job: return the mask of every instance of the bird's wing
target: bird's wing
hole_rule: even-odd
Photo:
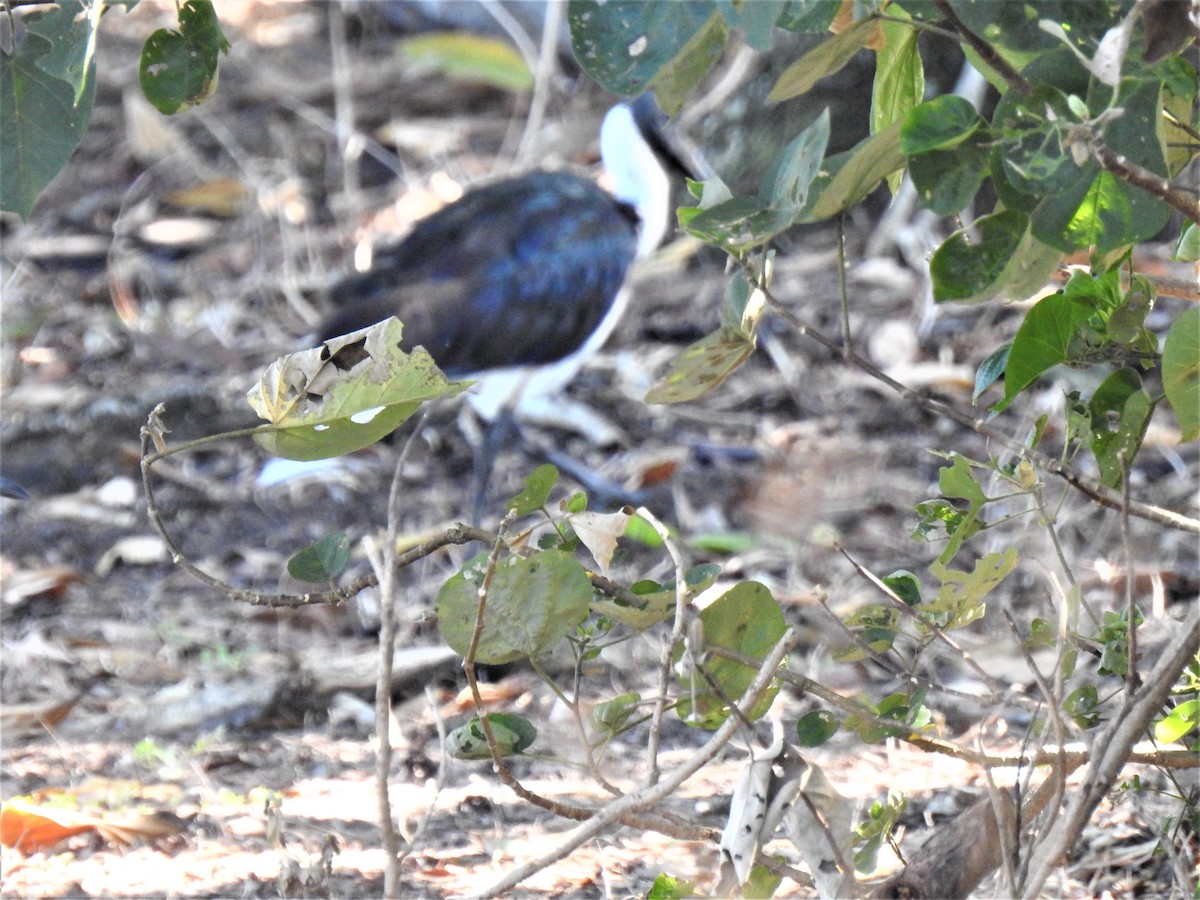
[[[559,360],[579,348],[605,315],[620,288],[636,250],[637,217],[589,181],[566,173],[538,173],[475,190],[422,222],[404,242],[379,257],[373,271],[345,285],[339,311],[323,331],[327,335],[345,333],[395,314],[405,322],[405,345],[424,345],[447,373],[462,374],[521,364],[542,364]]]

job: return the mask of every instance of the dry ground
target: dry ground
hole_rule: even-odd
[[[319,317],[307,288],[347,262],[359,237],[396,230],[431,207],[439,190],[506,171],[523,127],[522,105],[507,93],[411,71],[375,15],[350,19],[346,84],[358,126],[398,150],[402,178],[363,156],[356,188],[337,149],[329,8],[322,4],[217,4],[233,44],[214,100],[169,122],[145,108],[136,88],[136,48],[166,18],[163,5],[144,2],[131,14],[111,11],[104,23],[96,114],[79,150],[26,223],[3,222],[3,474],[28,487],[33,500],[3,505],[3,796],[85,812],[98,827],[31,854],[4,848],[5,896],[378,896],[382,888],[370,709],[377,601],[369,596],[339,608],[272,611],[236,603],[172,566],[147,523],[137,465],[139,428],[159,401],[176,441],[252,423],[243,395],[269,360],[294,348]],[[553,429],[536,435],[619,482],[666,474],[643,501],[679,530],[691,561],[719,561],[728,576],[766,582],[806,638],[791,666],[844,693],[889,691],[879,672],[830,660],[842,638],[820,600],[839,613],[875,598],[869,584],[813,531],[836,528],[849,553],[876,572],[922,571],[938,550],[911,539],[913,504],[933,494],[941,447],[980,457],[1001,448],[919,410],[778,323],[767,326],[763,350],[723,388],[693,405],[648,408],[639,398],[669,358],[715,325],[724,279],[719,258],[674,248],[639,271],[634,308],[614,339],[571,389],[622,428],[627,440],[607,449]],[[170,530],[194,562],[233,585],[267,591],[294,589],[282,573],[285,558],[335,527],[359,537],[383,523],[395,445],[360,454],[319,480],[266,488],[254,482],[263,456],[245,440],[195,452],[162,469],[158,499]],[[445,660],[398,687],[393,799],[406,834],[418,834],[404,870],[405,896],[438,897],[481,888],[546,848],[570,827],[519,802],[481,763],[451,763],[437,790],[439,716],[454,726],[466,716],[458,668]],[[890,260],[862,260],[859,222],[851,235],[851,323],[860,349],[911,385],[968,408],[973,366],[1013,330],[1015,313],[1000,306],[929,311],[919,277]],[[892,745],[867,746],[842,734],[812,755],[842,792],[864,806],[899,788],[911,796],[903,826],[906,849],[984,790],[981,770]],[[1181,856],[1154,852],[1164,817],[1179,813],[1143,790],[1109,803],[1054,889],[1070,896],[1172,894],[1188,876]],[[659,871],[712,883],[716,848],[623,828],[528,880],[521,896],[623,896],[644,893]],[[409,452],[402,525],[409,535],[430,534],[464,517],[471,454],[450,409],[433,414]],[[1024,558],[981,625],[961,638],[994,676],[1029,685],[1029,673],[1004,634],[998,611],[1049,614],[1056,563],[1042,529],[1030,521],[1002,532]],[[1118,518],[1069,493],[1059,507],[1059,536],[1090,601],[1104,609],[1122,594]],[[779,297],[830,334],[840,327],[832,235],[818,228],[788,237],[775,281]],[[1198,575],[1192,542],[1134,521],[1136,587],[1146,604],[1194,602]],[[1142,499],[1195,514],[1196,457],[1163,426],[1151,433],[1133,489]],[[556,102],[538,144],[547,163],[589,164],[606,97],[584,84]],[[539,722],[542,748],[569,748],[578,741],[547,688],[521,667],[496,674],[495,703]],[[403,573],[401,618],[404,649],[438,646],[431,597],[464,555],[450,551]],[[720,828],[741,757],[736,752],[692,779],[670,805],[689,819]],[[605,795],[576,768],[547,759],[520,761],[516,771],[536,792],[584,803]],[[1016,715],[984,718],[968,705],[938,720],[947,737],[974,731],[998,752],[1019,747],[1028,722]],[[597,699],[650,684],[646,651],[596,677]],[[620,788],[640,777],[642,730],[611,747],[605,771]],[[617,572],[620,578],[670,577],[665,553],[632,548]],[[664,767],[683,759],[702,737],[677,723],[664,733]],[[516,449],[502,459],[497,496],[516,486],[535,461]],[[1032,402],[999,424],[1020,435],[1040,409]],[[788,724],[814,702],[788,694],[778,704]],[[738,536],[721,551],[699,535]],[[938,677],[963,676],[948,657]],[[1054,409],[1061,386],[1038,400]]]

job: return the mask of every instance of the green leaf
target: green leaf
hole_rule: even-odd
[[[836,15],[841,7],[841,0],[793,0],[785,8],[776,24],[779,28],[796,33],[815,34],[823,34],[829,31]]]
[[[478,34],[455,31],[415,36],[401,41],[399,47],[401,54],[418,69],[423,68],[442,73],[455,80],[486,84],[512,92],[531,91],[534,81],[523,57],[513,45],[507,41]]]
[[[1092,312],[1088,305],[1062,293],[1057,293],[1041,299],[1026,315],[1014,338],[1005,369],[1005,396],[992,410],[997,413],[1006,408],[1019,393],[1027,388],[1046,371],[1068,359],[1068,349],[1079,327],[1086,323]]]
[[[37,62],[37,66],[48,75],[66,82],[72,86],[76,105],[82,99],[89,81],[94,79],[95,72],[93,59],[99,16],[103,10],[103,4],[93,4],[87,9],[77,0],[65,0],[55,9],[24,17],[23,21],[29,32],[45,38],[52,46]]]
[[[748,341],[754,341],[758,322],[765,304],[765,294],[751,285],[750,278],[745,269],[739,268],[733,275],[727,285],[721,308],[722,325],[735,332]]]
[[[1167,169],[1171,178],[1176,177],[1190,163],[1196,152],[1186,130],[1200,86],[1200,76],[1194,68],[1179,57],[1164,61],[1159,71],[1165,71],[1163,86],[1163,114],[1161,121],[1163,132],[1161,140],[1166,152]]]
[[[870,129],[873,134],[884,130],[894,122],[903,121],[924,97],[925,77],[917,40],[919,32],[909,24],[890,20],[880,23],[885,44],[876,52],[876,69],[873,82],[870,118]],[[890,15],[910,21],[911,17],[896,3],[889,7]]]
[[[972,201],[986,176],[990,151],[986,137],[981,135],[951,150],[936,150],[910,158],[909,171],[923,207],[941,215],[956,215]]]
[[[766,175],[757,198],[729,196],[728,189],[718,178],[704,183],[700,207],[679,210],[680,225],[689,233],[708,243],[719,245],[735,255],[741,255],[748,249],[768,242],[780,232],[794,224],[808,200],[811,185],[820,171],[829,137],[829,115],[826,109],[779,153]]]
[[[533,744],[537,736],[537,730],[529,720],[515,714],[493,713],[486,716],[501,756],[506,757],[517,755]],[[453,730],[447,735],[446,744],[447,753],[453,758],[464,760],[486,760],[491,758],[486,736],[480,718],[474,717],[467,723]]]
[[[1098,253],[1132,243],[1133,212],[1128,194],[1121,183],[1110,173],[1101,171],[1089,178],[1080,178],[1072,189],[1046,198],[1037,206],[1031,217],[1032,232],[1042,241],[1065,252],[1094,247]]]
[[[1016,548],[1010,547],[1002,553],[990,553],[979,559],[970,573],[939,567],[935,573],[943,583],[937,597],[920,607],[921,625],[918,630],[927,633],[934,630],[948,631],[964,627],[983,617],[985,610],[984,598],[1001,583],[1017,565],[1018,555]]]
[[[547,550],[522,558],[511,558],[498,562],[488,594],[483,628],[475,659],[482,664],[500,664],[526,657],[535,657],[547,651],[568,635],[587,617],[592,596],[591,584],[584,569],[572,556],[557,550]],[[438,624],[441,635],[448,645],[461,655],[466,655],[474,632],[487,560],[486,554],[479,554],[444,584],[437,595]]]
[[[792,224],[792,218],[785,212],[772,209],[769,202],[758,197],[742,196],[726,200],[708,208],[680,209],[680,224],[686,232],[704,242],[738,253],[766,242]]]
[[[797,721],[796,729],[798,747],[816,747],[824,743],[839,730],[840,724],[835,716],[827,710],[816,710],[806,714]]]
[[[469,386],[469,382],[449,382],[422,347],[408,354],[399,349],[404,326],[397,320],[392,317],[371,327],[327,341],[322,347],[291,354],[274,362],[247,396],[248,402],[272,427],[254,436],[271,454],[295,460],[314,460],[347,454],[376,442],[394,430],[428,400],[455,394]]]
[[[1098,694],[1095,685],[1085,685],[1071,692],[1063,701],[1063,711],[1067,713],[1077,726],[1084,729],[1090,729],[1099,725],[1102,720],[1098,711],[1099,703]]]
[[[954,95],[944,95],[914,107],[904,118],[900,136],[901,151],[908,156],[915,156],[938,150],[949,150],[958,146],[982,129],[986,131],[986,123],[968,100]]]
[[[623,96],[635,96],[652,87],[662,107],[669,115],[677,111],[687,93],[719,58],[727,36],[727,26],[712,0],[683,0],[667,3],[645,3],[638,0],[614,0],[602,3],[597,0],[569,0],[567,15],[575,57],[586,72],[608,91]]]
[[[1028,217],[1016,210],[1005,210],[998,213],[978,218],[973,229],[978,232],[978,238],[972,242],[965,230],[957,231],[942,243],[934,253],[930,261],[930,269],[934,284],[934,299],[938,302],[953,300],[970,300],[981,296],[1000,280],[1002,274],[1024,239],[1028,229]]]
[[[875,18],[867,18],[854,24],[851,28],[837,35],[830,37],[787,67],[777,80],[767,98],[767,104],[777,103],[802,95],[812,88],[819,80],[840,70],[862,49],[879,34],[880,24]]]
[[[844,623],[867,648],[866,650],[853,645],[834,653],[834,659],[840,662],[858,661],[869,657],[867,650],[877,654],[885,653],[891,649],[898,634],[899,609],[892,605],[876,604],[866,604],[845,618]]]
[[[975,511],[989,500],[975,478],[969,460],[960,454],[951,453],[951,466],[943,467],[939,472],[939,490],[945,497],[967,500]]]
[[[771,49],[774,26],[791,0],[755,0],[751,3],[740,0],[717,0],[717,5],[722,15],[730,27],[741,29],[749,46],[760,52],[765,52]]]
[[[550,492],[558,481],[559,471],[554,465],[546,463],[541,465],[525,478],[526,488],[509,500],[507,508],[515,513],[519,518],[541,509],[546,505]]]
[[[95,92],[94,62],[89,56],[80,83],[71,67],[84,64],[79,48],[86,45],[91,20],[82,16],[80,3],[65,3],[56,9],[31,13],[23,17],[29,29],[12,53],[0,52],[0,207],[27,219],[38,196],[62,169],[81,139],[91,116]],[[69,74],[71,78],[60,78],[51,72]]]
[[[1144,322],[1157,297],[1157,290],[1151,281],[1145,276],[1139,273],[1133,273],[1130,278],[1130,284],[1119,304],[1109,315],[1105,325],[1106,333],[1111,340],[1121,344],[1132,345],[1140,341],[1145,334]],[[1158,352],[1157,339],[1152,337],[1151,352]]]
[[[784,876],[776,874],[763,865],[752,866],[744,884],[740,888],[740,896],[745,900],[771,900],[782,881]]]
[[[936,503],[922,504],[918,509],[929,519],[939,519],[943,522],[949,540],[936,561],[930,564],[930,572],[940,579],[945,567],[954,557],[964,542],[982,527],[979,517],[983,507],[990,501],[975,477],[971,461],[957,453],[950,453],[951,465],[942,468],[939,473],[939,489],[945,497],[968,501],[968,510],[964,513],[946,504],[940,506]],[[932,522],[918,529],[918,533],[928,533],[932,527]]]
[[[711,391],[720,385],[750,357],[755,348],[755,342],[734,329],[723,328],[692,344],[673,360],[665,374],[648,393],[645,399],[646,403],[675,403],[693,400]]]
[[[330,581],[343,571],[348,562],[350,542],[347,534],[339,531],[331,533],[312,545],[297,553],[288,560],[287,571],[295,579],[309,583],[321,583]]]
[[[789,226],[807,203],[810,187],[821,168],[830,135],[830,121],[829,110],[825,108],[819,116],[785,147],[766,176],[760,196],[769,202],[770,208],[786,213]]]
[[[711,16],[705,24],[680,50],[676,55],[651,81],[649,85],[661,107],[669,114],[673,115],[680,110],[687,96],[713,67],[722,55],[728,38],[728,29],[720,16]]]
[[[1172,260],[1183,262],[1194,262],[1200,260],[1200,226],[1193,222],[1188,222],[1181,233],[1171,256]]]
[[[1162,360],[1162,375],[1164,392],[1174,411],[1181,427],[1181,440],[1192,441],[1200,437],[1200,308],[1193,306],[1178,317],[1168,333],[1164,344]]]
[[[220,53],[227,53],[230,46],[222,31],[211,0],[186,0],[179,9],[179,30],[160,29],[152,34],[144,44],[139,65],[139,79],[144,95],[160,112],[170,115],[190,108],[206,100],[216,89],[219,74],[218,63]]]
[[[1191,699],[1179,703],[1167,716],[1155,723],[1154,728],[1154,735],[1156,740],[1163,743],[1175,743],[1191,732],[1200,728],[1200,699]]]
[[[761,546],[760,540],[752,534],[741,531],[722,531],[693,534],[688,538],[687,545],[691,548],[708,553],[733,555],[748,552]]]
[[[598,597],[593,600],[592,609],[594,613],[606,616],[639,631],[643,631],[674,615],[677,603],[675,580],[662,585],[646,580],[634,584],[631,589],[641,602],[635,607],[622,600]],[[711,586],[720,574],[722,568],[718,565],[709,563],[694,567],[685,573],[686,596],[689,601]]]
[[[1133,368],[1123,368],[1113,373],[1097,388],[1089,405],[1092,427],[1092,450],[1099,466],[1102,484],[1118,489],[1123,482],[1125,469],[1132,466],[1143,439],[1153,411],[1153,401],[1142,387],[1140,375]]]
[[[868,811],[868,818],[856,829],[854,837],[855,843],[860,845],[853,856],[856,870],[867,873],[873,872],[877,864],[877,856],[884,842],[893,831],[907,804],[906,799],[903,794],[889,789],[885,804],[873,803]]]
[[[1033,231],[1039,239],[1066,252],[1091,247],[1101,254],[1151,238],[1163,228],[1170,216],[1170,207],[1148,192],[1125,183],[1112,174],[1089,165],[1069,182],[1066,190],[1043,198],[1031,216]],[[1123,113],[1113,119],[1102,135],[1109,148],[1130,162],[1165,178],[1166,166],[1162,148],[1157,138],[1160,90],[1159,83],[1125,82],[1119,100]],[[1095,100],[1088,103],[1095,109]]]
[[[886,129],[864,140],[850,150],[827,158],[820,173],[809,189],[809,202],[797,222],[812,222],[830,218],[850,209],[877,187],[882,180],[905,165],[905,158],[899,147],[900,122],[895,122]]]
[[[1054,624],[1043,618],[1036,618],[1031,621],[1029,638],[1022,642],[1022,647],[1030,653],[1053,648],[1057,641],[1057,632]]]
[[[1003,122],[1004,128],[999,135],[1005,177],[1015,189],[1028,195],[1039,196],[1060,193],[1080,179],[1092,180],[1098,171],[1098,163],[1086,160],[1083,167],[1077,164],[1064,138],[1063,129],[1074,120],[1066,91],[1051,84],[1036,84],[1032,94],[1024,95],[1013,89],[1004,99],[1009,101],[996,111],[995,120]],[[1070,85],[1076,88],[1080,84],[1073,78]]]
[[[1011,343],[1006,343],[989,355],[980,365],[977,371],[972,396],[972,403],[977,402],[980,396],[993,384],[1003,376],[1011,348]]]
[[[633,691],[622,694],[611,700],[598,704],[592,709],[591,720],[594,727],[603,734],[615,735],[621,732],[638,712],[642,699],[639,693]]]
[[[888,587],[906,604],[911,607],[919,605],[922,599],[920,582],[914,574],[906,570],[898,570],[880,580]]]
[[[783,635],[786,627],[782,611],[766,587],[756,582],[744,582],[735,586],[702,611],[699,618],[703,628],[704,647],[722,646],[756,659],[763,659]],[[708,680],[697,671],[683,678],[682,693],[676,709],[681,719],[688,724],[708,729],[716,728],[729,716],[729,710],[721,696],[710,688]],[[731,703],[739,700],[754,678],[756,669],[722,658],[708,655],[702,664],[709,676]],[[753,721],[765,714],[773,701],[777,688],[775,684],[751,712],[749,718]],[[680,647],[674,660],[679,664],[683,651]]]
[[[635,515],[630,521],[625,532],[625,537],[648,547],[655,548],[662,547],[664,542],[661,536],[651,524],[639,515]]]
[[[647,895],[647,900],[685,900],[699,896],[696,883],[680,879],[664,874],[657,875],[651,888]]]

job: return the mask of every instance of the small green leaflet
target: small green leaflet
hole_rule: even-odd
[[[310,583],[320,583],[332,580],[344,569],[349,559],[349,536],[341,531],[329,534],[316,543],[296,554],[288,560],[287,569],[290,575],[297,580]]]
[[[538,735],[536,729],[530,721],[516,714],[493,713],[486,716],[501,757],[515,756],[532,745]],[[477,716],[447,735],[446,746],[447,752],[452,758],[466,760],[480,760],[489,759],[491,755],[487,743],[486,733],[480,720]]]
[[[219,54],[227,53],[230,46],[221,29],[211,0],[186,0],[179,9],[179,30],[160,29],[152,34],[144,44],[139,67],[139,77],[144,94],[154,107],[166,115],[175,114],[203,102],[216,90]]]

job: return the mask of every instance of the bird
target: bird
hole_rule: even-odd
[[[477,187],[420,222],[401,243],[378,252],[370,270],[347,277],[333,292],[337,306],[318,332],[322,341],[368,327],[394,315],[404,323],[402,348],[424,347],[447,377],[476,379],[467,400],[488,427],[476,460],[476,498],[485,489],[495,451],[517,419],[544,417],[545,409],[563,405],[559,393],[609,337],[628,304],[627,276],[634,261],[655,251],[668,231],[674,175],[694,176],[704,168],[699,155],[666,131],[666,118],[650,93],[619,104],[608,110],[600,130],[600,155],[612,192],[588,178],[570,171],[536,171]]]

